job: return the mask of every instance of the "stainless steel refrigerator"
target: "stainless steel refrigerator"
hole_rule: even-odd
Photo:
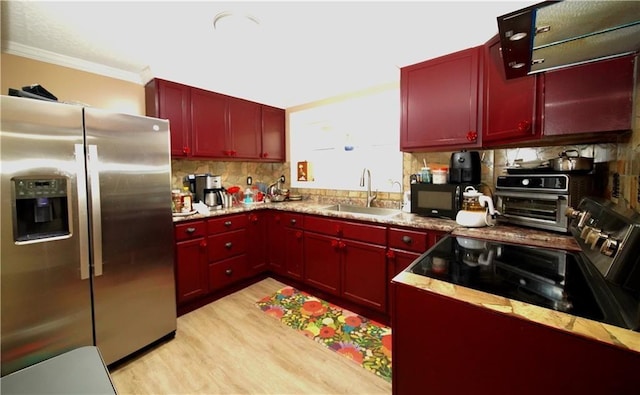
[[[176,314],[173,256],[173,229],[171,209],[171,171],[168,122],[164,120],[109,112],[86,107],[8,96],[0,96],[1,206],[1,259],[0,263],[2,376],[80,346],[96,345],[108,365],[158,340],[176,335]]]

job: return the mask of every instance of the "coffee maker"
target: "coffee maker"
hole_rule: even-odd
[[[223,206],[225,201],[225,191],[221,184],[221,176],[206,173],[204,174],[191,174],[185,177],[185,181],[189,183],[189,189],[194,195],[194,202],[202,202],[211,207],[216,207]]]

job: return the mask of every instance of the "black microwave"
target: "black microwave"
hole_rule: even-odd
[[[461,209],[463,193],[466,186],[472,184],[436,184],[416,183],[411,185],[411,212],[422,216],[437,217],[443,217],[452,219],[456,218],[457,212]]]

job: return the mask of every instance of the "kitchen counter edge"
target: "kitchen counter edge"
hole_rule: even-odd
[[[580,247],[572,236],[539,230],[500,224],[492,227],[474,228],[467,228],[457,224],[454,220],[443,218],[436,218],[419,216],[415,214],[402,212],[394,216],[375,216],[371,215],[325,210],[331,203],[283,202],[277,203],[259,203],[247,205],[241,205],[226,209],[214,210],[207,215],[195,214],[188,216],[173,216],[174,223],[186,221],[247,212],[266,209],[287,211],[313,215],[318,215],[340,219],[364,221],[379,224],[437,231],[449,233],[455,236],[472,237],[498,241],[574,251],[580,251]]]

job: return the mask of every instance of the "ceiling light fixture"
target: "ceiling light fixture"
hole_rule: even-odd
[[[260,20],[252,15],[245,13],[239,13],[231,11],[224,11],[215,15],[213,19],[213,26],[216,31],[221,31],[229,29],[234,30],[238,30],[250,28],[254,28],[260,24]]]

